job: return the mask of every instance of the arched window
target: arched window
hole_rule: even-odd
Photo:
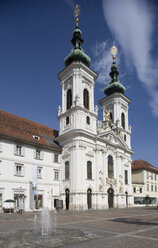
[[[113,158],[110,154],[108,157],[108,176],[109,178],[113,178]]]
[[[67,110],[71,108],[72,104],[72,92],[70,88],[67,92]]]
[[[65,179],[69,179],[69,162],[67,160],[65,163]]]
[[[69,116],[67,116],[66,119],[66,125],[70,124],[69,123]]]
[[[121,115],[121,124],[124,129],[125,129],[125,114],[123,112]]]
[[[86,118],[86,122],[89,126],[90,124],[90,117],[88,115]]]
[[[84,89],[83,96],[83,103],[85,108],[89,109],[89,93],[87,89]]]
[[[124,135],[124,141],[126,141],[126,135]]]
[[[128,172],[129,171],[125,170],[125,184],[128,184]]]
[[[91,161],[87,161],[87,179],[92,179],[92,162]]]

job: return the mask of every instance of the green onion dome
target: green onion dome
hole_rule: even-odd
[[[109,84],[109,85],[104,88],[104,93],[108,96],[114,93],[120,93],[124,94],[125,90],[126,90],[124,86],[122,85],[118,79],[119,71],[117,70],[117,66],[114,60],[111,67],[111,72],[109,74],[111,78],[111,80]]]
[[[80,61],[84,63],[85,65],[90,66],[91,62],[91,60],[89,56],[85,54],[83,48],[82,50],[82,45],[84,41],[82,37],[82,33],[78,26],[77,25],[73,33],[73,37],[71,41],[71,43],[72,43],[74,47],[71,51],[69,55],[65,58],[64,62],[66,67],[71,63],[75,61]]]

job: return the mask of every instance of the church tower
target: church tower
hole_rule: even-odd
[[[87,172],[84,164],[85,160],[85,154],[84,150],[86,147],[86,139],[93,139],[94,135],[96,135],[96,126],[98,115],[98,108],[94,106],[94,91],[95,81],[97,77],[97,73],[93,71],[90,67],[91,60],[81,47],[84,41],[82,37],[82,33],[78,25],[79,21],[78,17],[79,13],[79,6],[77,5],[75,9],[75,19],[76,25],[71,42],[73,46],[73,48],[68,56],[64,59],[65,67],[58,75],[58,79],[60,80],[62,89],[62,106],[58,108],[58,116],[60,127],[58,141],[63,148],[62,161],[62,184],[61,195],[66,208],[77,209],[83,209],[85,204],[87,207],[87,193],[86,178]]]
[[[103,123],[106,122],[106,113],[109,113],[110,115],[112,128],[118,133],[119,133],[122,138],[130,150],[131,148],[131,126],[129,126],[128,121],[128,106],[131,100],[124,95],[125,89],[125,88],[120,82],[118,79],[119,72],[115,61],[116,57],[117,49],[114,45],[111,49],[111,53],[113,56],[113,61],[110,74],[111,80],[108,86],[105,87],[104,92],[104,93],[108,96],[99,101],[99,102],[102,108],[103,118]]]
[[[97,75],[90,67],[91,60],[88,55],[85,54],[82,48],[82,45],[84,41],[82,37],[82,33],[78,25],[78,18],[76,18],[76,27],[73,33],[73,37],[71,41],[73,45],[73,48],[70,53],[65,59],[65,69],[58,74],[58,78],[61,82],[62,92],[62,107],[59,106],[58,111],[58,117],[60,124],[60,130],[59,134],[61,135],[76,129],[83,129],[91,133],[96,133],[96,122],[98,113],[98,109],[94,107],[94,90],[95,82]]]

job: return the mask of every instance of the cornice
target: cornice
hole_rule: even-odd
[[[41,147],[45,149],[53,151],[58,151],[56,152],[61,153],[61,148],[59,147],[60,148],[56,148],[48,146],[41,144],[36,143],[22,139],[14,137],[12,137],[8,135],[4,135],[0,134],[0,142],[2,138],[3,139],[4,139],[13,141],[17,143],[19,142],[21,143],[30,145],[34,147],[38,147],[42,148]]]
[[[96,75],[98,74],[89,67],[85,65],[81,62],[72,62],[70,65],[65,68],[60,72],[58,74],[58,80],[61,81],[66,79],[67,78],[67,74],[71,75],[73,73],[73,69],[82,69],[89,74],[95,79],[93,80],[96,80],[98,75]]]

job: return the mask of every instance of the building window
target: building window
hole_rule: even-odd
[[[89,126],[90,124],[90,117],[88,115],[86,118],[86,122]]]
[[[67,92],[67,110],[71,108],[72,104],[72,92],[70,88]]]
[[[140,187],[139,192],[142,193],[142,188],[141,189]]]
[[[36,149],[35,158],[36,159],[41,159],[41,150],[40,149]]]
[[[21,164],[15,164],[15,176],[24,176],[24,166]]]
[[[149,191],[149,184],[147,184],[147,191]]]
[[[128,172],[129,171],[125,170],[125,184],[128,184]]]
[[[57,163],[58,163],[58,154],[54,154],[54,162]]]
[[[15,155],[19,156],[23,156],[24,155],[23,152],[23,146],[18,144],[16,145],[15,146]]]
[[[40,140],[40,137],[36,135],[31,136],[36,140]]]
[[[151,190],[153,193],[153,185],[151,185]]]
[[[110,154],[108,157],[108,176],[109,178],[113,178],[114,177],[113,172],[113,158]]]
[[[155,182],[157,179],[157,177],[155,173]]]
[[[66,125],[70,124],[69,123],[69,116],[67,116],[66,119]]]
[[[124,129],[125,129],[125,114],[123,112],[121,115],[121,124]]]
[[[87,161],[87,179],[92,179],[92,162],[91,161]]]
[[[136,188],[134,186],[133,191],[135,194],[136,192]]]
[[[83,96],[83,103],[85,108],[88,109],[89,109],[89,93],[87,89],[84,89]]]
[[[149,179],[149,172],[147,170],[147,179]]]
[[[55,170],[54,173],[54,180],[57,180],[58,182],[59,178],[59,171]]]
[[[124,141],[126,141],[126,135],[124,135]]]
[[[155,184],[155,192],[157,192],[157,186]]]
[[[69,161],[65,162],[65,179],[69,179],[69,162],[67,162]]]
[[[22,154],[22,146],[18,145],[16,145],[16,155],[17,155],[21,156]]]
[[[38,167],[37,170],[37,177],[38,179],[42,178],[42,167]]]
[[[151,180],[153,180],[153,173],[151,173]]]

